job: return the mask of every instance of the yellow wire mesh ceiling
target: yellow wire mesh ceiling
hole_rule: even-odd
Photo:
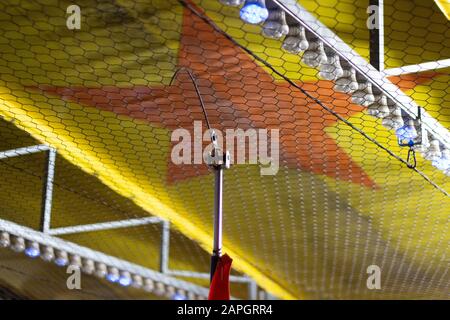
[[[280,169],[275,176],[261,176],[259,166],[248,164],[234,165],[225,172],[224,209],[224,250],[232,257],[235,270],[253,278],[263,290],[285,299],[311,299],[450,298],[449,246],[450,188],[450,178],[417,153],[417,168],[428,177],[429,182],[385,150],[405,160],[407,150],[398,146],[394,131],[382,126],[382,120],[369,115],[366,107],[352,102],[351,94],[334,91],[334,82],[320,78],[318,71],[302,62],[302,55],[289,53],[281,48],[282,41],[263,37],[260,26],[249,25],[240,20],[238,8],[225,6],[214,0],[196,0],[191,3],[198,13],[210,19],[209,23],[175,0],[144,0],[122,1],[78,0],[82,17],[81,30],[68,30],[66,24],[68,1],[2,1],[0,6],[0,151],[41,143],[55,147],[58,153],[52,226],[58,227],[154,215],[169,220],[176,230],[172,236],[170,264],[178,269],[208,272],[208,256],[212,243],[213,176],[205,165],[175,165],[171,160],[171,132],[178,127],[193,131],[193,122],[204,118],[189,77],[182,75],[170,86],[169,82],[177,67],[187,67],[197,76],[212,126],[218,129],[280,129]],[[449,22],[434,2],[385,0],[385,57],[386,69],[450,58]],[[0,218],[38,229],[41,199],[43,154],[0,161]],[[66,239],[151,268],[157,269],[160,231],[156,225],[137,228],[67,236]],[[366,24],[368,1],[307,1],[300,3],[365,59],[369,57],[369,35]],[[449,68],[391,77],[392,82],[446,128],[450,128]],[[368,265],[379,265],[382,273],[382,289],[370,291],[366,285]],[[246,298],[245,286],[235,286],[231,295]],[[21,286],[7,277],[0,280],[21,291]],[[281,77],[254,58],[260,58],[286,78]],[[126,291],[112,296],[137,297]],[[90,290],[95,290],[95,283],[89,282]],[[34,288],[31,297],[40,297]],[[205,281],[190,279],[205,286]],[[244,51],[240,45],[250,50],[254,55]]]

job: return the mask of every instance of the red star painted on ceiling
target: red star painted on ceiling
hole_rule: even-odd
[[[248,55],[198,17],[185,9],[183,20],[178,61],[179,67],[187,67],[196,75],[209,117],[213,127],[222,130],[229,128],[257,128],[280,129],[280,165],[282,165],[371,187],[376,187],[374,183],[358,164],[343,150],[339,147],[334,139],[326,133],[326,128],[335,124],[338,119],[310,100],[301,91],[284,81],[277,81]],[[199,103],[191,83],[180,74],[179,80],[172,85],[138,86],[123,88],[108,86],[94,88],[82,87],[64,87],[38,86],[46,93],[59,96],[64,99],[141,120],[173,130],[180,127],[192,130],[194,120],[203,120]],[[333,83],[329,81],[318,81],[302,84],[303,88],[324,102],[342,116],[347,117],[362,111],[362,107],[350,103],[348,95],[332,91]],[[204,174],[209,172],[205,165],[174,165],[169,158],[167,178],[169,183]]]

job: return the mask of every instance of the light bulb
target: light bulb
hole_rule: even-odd
[[[268,18],[269,14],[265,4],[265,0],[246,0],[244,5],[240,11],[240,16],[242,20],[248,23],[253,24],[259,24],[263,22]]]
[[[144,281],[144,290],[149,291],[147,292],[152,292],[154,290],[155,286],[154,281],[152,279],[146,278]]]
[[[450,150],[446,149],[444,149],[441,153],[441,157],[437,158],[436,158],[432,161],[432,165],[436,167],[438,169],[444,171],[450,170]]]
[[[165,283],[157,282],[155,287],[155,291],[154,289],[155,294],[162,296],[165,295],[166,291],[166,288],[164,284]]]
[[[35,258],[39,256],[40,254],[39,244],[35,242],[31,242],[27,241],[27,244],[24,252],[28,257]]]
[[[95,271],[95,264],[93,260],[89,259],[83,259],[82,264],[82,271],[87,274],[93,274]]]
[[[196,296],[194,295],[196,294],[190,291],[188,291],[187,294],[187,300],[195,300]]]
[[[120,271],[120,277],[118,281],[121,286],[127,287],[127,286],[131,285],[132,281],[130,273],[126,271],[122,271],[121,273]]]
[[[118,269],[114,267],[110,267],[109,269],[108,267],[108,273],[106,275],[106,279],[109,281],[114,283],[119,281],[120,277],[119,271]]]
[[[135,288],[141,288],[144,284],[143,278],[139,275],[133,275],[132,278],[132,286]]]
[[[241,5],[244,1],[245,0],[219,0],[219,2],[225,5],[232,6],[237,6]]]
[[[176,293],[172,295],[171,299],[174,300],[187,300],[187,298],[185,294],[181,292],[177,291],[179,292],[176,292]]]
[[[95,275],[100,278],[102,278],[106,276],[108,271],[107,268],[107,266],[103,263],[96,263],[95,266]]]
[[[329,52],[325,51],[327,56],[327,60],[325,63],[321,63],[320,65],[320,69],[319,76],[327,80],[335,80],[342,77],[344,73],[344,71],[340,63],[340,59],[338,55],[334,52],[330,51]]]
[[[264,35],[271,38],[278,39],[285,35],[287,35],[289,31],[289,26],[287,25],[285,13],[283,10],[276,9],[278,10],[270,10],[269,15],[267,19],[263,24],[262,31]]]
[[[406,124],[396,130],[396,134],[401,141],[413,142],[413,140],[417,138],[418,134],[414,124],[414,120],[409,120]]]
[[[428,149],[424,155],[424,158],[428,160],[433,161],[441,157],[442,155],[440,148],[440,144],[438,140],[434,139],[430,141],[430,145]]]
[[[26,246],[25,245],[25,241],[23,238],[19,237],[14,237],[12,238],[11,249],[14,250],[16,252],[20,252],[24,251]]]
[[[57,250],[55,254],[55,258],[54,263],[60,267],[65,266],[67,265],[69,261],[68,258],[68,254],[64,251]]]
[[[356,77],[356,72],[354,68],[350,68],[348,69],[344,69],[341,77],[340,77],[336,79],[334,88],[336,91],[349,94],[350,93],[352,93],[358,89],[358,83]]]
[[[375,102],[375,96],[373,95],[372,88],[372,84],[369,82],[363,82],[365,83],[360,83],[358,84],[358,88],[352,95],[352,102],[359,105],[367,107],[368,106]]]
[[[305,51],[303,55],[302,60],[305,64],[311,67],[317,67],[322,64],[327,62],[327,57],[325,53],[323,44],[320,40],[316,39],[317,40],[311,41],[309,42],[309,46],[307,50]]]
[[[168,298],[172,298],[176,293],[176,291],[174,287],[172,286],[167,286],[166,290],[166,294],[165,294]]]
[[[289,31],[282,45],[282,49],[288,52],[293,54],[297,54],[306,50],[310,46],[306,38],[305,29],[303,26],[290,26]]]
[[[383,117],[382,124],[382,125],[386,127],[388,129],[397,129],[403,126],[404,124],[401,112],[401,109],[397,106],[394,105],[388,109],[390,109],[390,114],[384,118]]]
[[[10,237],[9,233],[5,232],[1,232],[0,235],[0,247],[6,248],[7,247],[10,245]]]
[[[387,100],[386,96],[382,95],[378,95],[375,102],[368,106],[367,110],[368,114],[378,118],[384,118],[389,115],[390,111],[389,106],[388,108]]]
[[[450,169],[447,169],[444,173],[448,176],[450,176]]]
[[[49,262],[53,260],[55,256],[53,248],[49,246],[45,246],[42,250],[41,257],[43,260]]]
[[[80,256],[76,255],[71,255],[70,258],[70,265],[75,266],[79,268],[82,267],[82,260]]]

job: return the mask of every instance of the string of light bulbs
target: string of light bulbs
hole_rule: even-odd
[[[170,299],[181,300],[187,299],[192,300],[197,299],[201,300],[206,299],[208,293],[207,289],[176,279],[165,276],[150,270],[81,246],[42,233],[13,223],[5,220],[0,220],[0,248],[9,248],[18,253],[23,253],[28,257],[33,259],[40,258],[45,261],[53,263],[60,267],[64,267],[73,266],[80,269],[83,273],[97,277],[119,285],[123,287],[132,287],[150,292],[156,295],[166,297]]]
[[[280,39],[284,37],[281,47],[286,51],[293,54],[302,54],[302,62],[310,67],[319,69],[319,77],[335,82],[334,89],[338,92],[350,94],[352,103],[366,107],[369,115],[380,119],[383,126],[390,130],[394,130],[399,141],[406,141],[416,151],[420,152],[424,158],[430,161],[433,166],[450,176],[450,151],[446,146],[450,141],[441,141],[424,127],[420,119],[413,118],[408,114],[394,101],[382,93],[374,92],[375,88],[364,76],[360,74],[344,59],[334,50],[328,47],[317,37],[300,24],[288,24],[286,17],[286,12],[275,4],[268,8],[265,0],[219,0],[222,4],[230,6],[240,6],[240,17],[245,23],[262,25],[262,34],[273,39]]]
[[[405,160],[380,143],[375,139],[371,137],[327,106],[318,99],[314,97],[299,85],[280,72],[262,58],[246,47],[240,44],[220,28],[206,16],[199,12],[190,4],[183,0],[178,0],[180,4],[187,8],[194,14],[214,28],[214,29],[250,55],[271,70],[275,74],[283,79],[306,95],[310,99],[319,105],[328,112],[360,134],[366,139],[371,142],[394,158],[403,163],[409,167],[409,162]],[[410,168],[416,172],[425,180],[436,189],[448,197],[450,197],[450,194],[431,179],[423,172],[415,167]],[[351,81],[351,78],[337,84],[344,87],[357,85]],[[397,111],[393,112],[393,117],[389,108],[389,117],[384,123],[389,124],[388,120],[393,122],[397,119],[395,116]],[[381,100],[387,100],[387,97],[379,95],[376,99]],[[348,75],[355,74],[356,77],[356,70],[353,69],[353,71],[349,71]],[[232,2],[242,4],[244,1],[229,1]],[[342,63],[344,66],[349,63],[344,60]],[[444,165],[447,166],[447,160],[444,160]],[[435,165],[437,161],[435,156],[434,157]],[[415,149],[419,150],[421,149],[415,146]],[[431,153],[434,150],[426,150]],[[448,168],[445,174],[449,174]],[[389,103],[393,106],[393,101]],[[398,106],[396,110],[401,110]]]

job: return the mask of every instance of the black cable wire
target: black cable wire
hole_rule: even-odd
[[[314,97],[299,85],[294,82],[276,69],[265,60],[257,55],[252,51],[239,43],[216,25],[213,21],[203,14],[199,12],[190,4],[183,0],[178,0],[179,3],[205,22],[209,24],[213,29],[225,37],[237,46],[253,57],[256,60],[268,68],[274,73],[282,78],[291,85],[298,89],[310,99],[319,105],[338,119],[370,141],[396,159],[403,163],[408,167],[410,167],[408,162],[400,157],[371,137],[358,128],[334,111],[325,105],[318,99]],[[431,180],[426,174],[414,167],[410,169],[418,173],[423,178],[435,188],[450,198],[450,194],[436,183]]]
[[[170,82],[169,85],[172,85],[173,82],[176,77],[179,73],[179,72],[183,71],[187,72],[192,81],[195,88],[195,90],[199,99],[201,106],[205,119],[208,129],[211,130],[210,122],[209,121],[205,107],[204,102],[197,83],[196,79],[193,74],[188,68],[184,67],[179,67],[175,72],[172,77]]]

